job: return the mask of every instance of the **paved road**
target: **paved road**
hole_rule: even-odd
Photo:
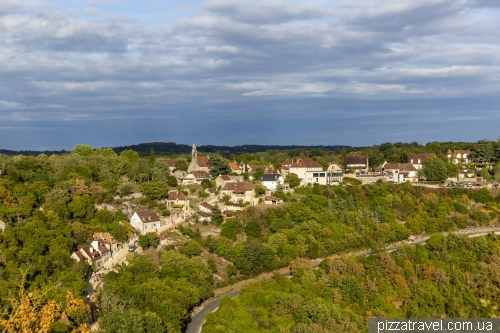
[[[206,305],[198,312],[194,315],[184,331],[184,333],[200,333],[207,314],[217,310],[222,296],[221,296]],[[475,237],[484,236],[491,232],[495,232],[495,234],[500,234],[500,227],[489,227],[485,228],[462,229],[451,233],[466,235],[470,237]],[[385,248],[383,252],[392,252],[405,245],[425,244],[430,237],[431,236],[424,236],[411,242],[397,242],[398,245]],[[369,255],[373,253],[369,250],[364,251],[356,251],[343,254],[343,256],[356,255]],[[316,259],[312,265],[312,268],[315,269],[319,267],[319,263],[322,259]],[[232,298],[240,294],[240,289],[227,294]],[[285,276],[290,276],[290,274],[286,272]],[[444,235],[448,235],[450,233],[443,233]]]

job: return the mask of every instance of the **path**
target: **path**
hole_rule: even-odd
[[[191,315],[191,320],[188,324],[184,332],[187,333],[200,333],[207,313],[216,311],[220,303],[221,297],[227,294],[232,298],[238,295],[241,289],[244,285],[258,281],[268,281],[277,272],[282,275],[289,275],[289,268],[283,268],[274,272],[264,273],[256,277],[246,280],[241,281],[233,285],[217,289],[214,292],[215,299],[209,299],[202,303],[200,307],[194,309]],[[470,237],[477,237],[486,235],[491,232],[495,232],[495,234],[500,234],[500,227],[473,227],[450,232],[442,232],[445,236],[451,233],[456,234],[467,235]],[[390,244],[384,251],[392,252],[405,245],[409,245],[424,244],[432,236],[428,235],[420,235],[415,237],[411,241],[407,240]],[[333,259],[352,256],[365,255],[369,255],[374,252],[370,250],[360,250],[327,257]],[[326,258],[319,259],[309,260],[312,268],[317,268],[320,262]]]

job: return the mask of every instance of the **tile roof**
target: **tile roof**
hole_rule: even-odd
[[[408,154],[407,157],[407,163],[412,163],[411,160],[413,160],[413,163],[417,163],[420,158],[420,163],[422,163],[425,159],[430,158],[436,157],[436,154],[434,153],[427,153],[425,154]]]
[[[248,165],[248,167],[249,167],[251,171],[255,171],[260,168],[261,169],[264,171],[268,168],[264,165]]]
[[[243,193],[249,191],[253,191],[255,188],[254,184],[250,182],[227,182],[222,189],[223,190],[230,191],[238,193]]]
[[[229,164],[232,170],[235,171],[239,171],[241,170],[237,163],[235,162],[230,162]]]
[[[452,158],[457,158],[458,154],[460,154],[461,157],[459,158],[463,158],[463,155],[466,154],[469,158],[471,154],[469,150],[454,150],[452,154]],[[450,151],[449,149],[448,154],[449,156]]]
[[[308,158],[304,158],[300,159],[297,159],[297,161],[291,165],[291,167],[296,168],[322,168],[322,165],[312,159]]]
[[[211,208],[212,210],[214,206],[208,203],[208,202],[204,202],[201,204],[200,205],[206,208],[211,210]]]
[[[347,156],[346,159],[346,165],[359,165],[363,164],[364,165],[368,165],[368,157],[366,156]]]
[[[207,156],[202,156],[197,158],[198,166],[201,167],[208,167],[208,165],[209,157]]]
[[[231,179],[232,178],[228,175],[220,175],[220,176],[223,180],[230,181]]]
[[[157,162],[165,164],[170,167],[172,168],[175,167],[175,163],[176,164],[178,160],[174,159],[160,159],[162,160],[157,160]]]
[[[292,165],[294,163],[288,159],[286,160],[282,163],[282,166],[288,167]]]
[[[102,240],[108,242],[109,244],[113,244],[118,243],[110,233],[103,232],[93,233],[93,240]]]
[[[265,200],[268,201],[283,201],[283,199],[273,196],[265,196]]]
[[[175,191],[171,191],[173,192],[170,192],[168,197],[167,200],[175,201],[176,200],[187,200],[186,196],[181,192]]]
[[[210,175],[205,171],[191,171],[190,174],[192,174],[195,178],[200,179],[210,178]]]
[[[137,214],[143,223],[153,222],[157,222],[160,221],[160,220],[158,216],[155,212],[149,211],[136,211],[135,213]]]

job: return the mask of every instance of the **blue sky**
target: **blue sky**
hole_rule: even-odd
[[[483,138],[494,140],[500,137],[500,2],[493,0],[345,0],[320,1],[248,0],[170,1],[71,0],[64,1],[4,0],[0,2],[0,149],[69,149],[79,142],[97,147],[116,146],[155,141],[222,145],[269,144],[373,145],[385,142],[476,141]]]

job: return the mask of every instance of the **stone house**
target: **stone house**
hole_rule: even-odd
[[[234,180],[228,175],[219,175],[215,180],[216,186],[218,186],[220,188],[224,187],[225,184],[229,182],[231,182]]]
[[[166,223],[162,222],[156,213],[151,211],[141,210],[143,211],[137,211],[131,216],[130,223],[138,233],[143,235],[149,232],[157,232],[158,229]]]
[[[455,164],[461,163],[462,164],[470,164],[471,154],[470,150],[454,150],[453,152],[449,149],[447,152],[447,156],[449,160]]]
[[[220,201],[224,195],[228,195],[231,197],[230,201],[237,203],[242,204],[246,202],[254,203],[254,191],[255,187],[253,183],[249,182],[230,182],[225,184],[223,188],[220,190],[219,197]]]
[[[429,158],[433,158],[437,156],[436,155],[435,153],[430,153],[426,154],[408,154],[407,157],[407,163],[411,164],[418,170],[422,168],[423,161],[424,161]]]
[[[352,169],[356,170],[356,172],[368,172],[369,166],[368,160],[368,156],[347,156],[346,159],[346,168],[347,170]]]

